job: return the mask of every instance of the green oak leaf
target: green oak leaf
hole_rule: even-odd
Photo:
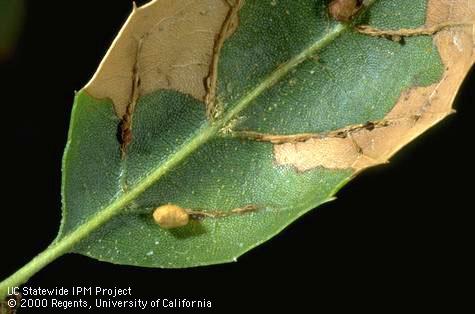
[[[429,33],[419,32],[398,36],[364,34],[357,26],[368,25],[379,30],[403,30],[420,28],[430,21],[442,23],[451,20],[439,20],[430,14],[429,6],[460,6],[458,1],[448,4],[419,0],[366,1],[350,22],[338,22],[328,12],[329,1],[317,0],[234,1],[218,0],[181,1],[163,7],[164,17],[155,22],[130,19],[119,35],[132,38],[128,46],[117,39],[92,81],[76,95],[63,163],[63,218],[58,238],[45,252],[0,285],[2,294],[8,285],[21,283],[52,260],[67,252],[74,252],[112,263],[152,267],[179,268],[229,262],[272,237],[310,210],[333,199],[336,192],[363,168],[386,161],[395,151],[448,114],[455,92],[474,60],[463,52],[457,58],[455,46],[444,46],[440,36],[458,36],[470,29],[462,26],[444,33],[442,27]],[[191,220],[184,226],[170,229],[162,228],[153,218],[154,209],[171,203],[189,211]],[[213,34],[209,29],[187,24],[190,19],[216,19],[212,10],[230,5],[229,13],[217,25],[220,32]],[[464,61],[464,66],[448,79],[446,64]],[[161,1],[154,1],[133,14],[148,12],[148,18],[155,18],[148,9]],[[152,54],[141,55],[153,38]],[[195,61],[183,64],[176,61],[183,55]],[[430,97],[445,86],[450,87],[436,99]],[[200,44],[200,35],[211,39],[207,46]],[[172,53],[159,54],[171,47]],[[189,26],[192,32],[181,34]],[[133,34],[139,28],[142,37]],[[114,68],[106,63],[113,59]],[[427,95],[428,101],[417,101]],[[247,207],[253,210],[238,211]]]
[[[110,102],[96,100],[83,91],[77,95],[72,121],[70,138],[64,161],[64,218],[60,238],[75,230],[100,211],[106,211],[124,198],[129,198],[124,209],[74,248],[75,252],[109,262],[152,267],[187,267],[232,261],[245,252],[270,238],[307,211],[331,199],[340,186],[352,176],[352,171],[318,168],[300,173],[290,166],[277,166],[274,161],[272,144],[225,137],[218,131],[233,119],[242,117],[238,128],[275,133],[319,132],[382,118],[394,105],[401,92],[413,84],[428,85],[439,80],[443,70],[437,51],[429,37],[411,38],[404,46],[387,40],[380,40],[350,32],[327,16],[324,1],[278,1],[274,7],[270,1],[247,1],[241,10],[239,27],[225,45],[221,54],[218,79],[218,93],[226,107],[221,118],[210,124],[206,116],[204,105],[191,97],[176,91],[160,90],[139,98],[134,115],[134,138],[128,150],[127,160],[122,161],[118,153],[117,128],[119,121]],[[211,210],[229,210],[253,203],[260,208],[252,214],[192,221],[185,227],[169,230],[161,229],[151,218],[151,209],[167,203],[178,204],[184,208]],[[389,1],[377,4],[366,17],[369,24],[382,25],[389,28],[416,27],[424,24],[426,5],[424,1]],[[275,74],[275,69],[302,53],[318,54],[322,64],[310,58],[282,73]],[[121,176],[127,176],[128,193],[121,190]],[[389,10],[394,11],[396,3],[401,14],[386,15]],[[412,14],[400,19],[409,6]],[[294,79],[298,81],[294,87],[289,82]]]

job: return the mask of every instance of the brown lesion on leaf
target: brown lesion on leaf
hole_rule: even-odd
[[[212,60],[209,66],[209,71],[207,76],[204,81],[206,90],[206,94],[204,99],[206,106],[206,114],[208,119],[212,120],[218,117],[222,111],[217,103],[216,94],[218,74],[218,67],[221,50],[226,39],[233,34],[236,29],[239,22],[239,17],[238,13],[244,2],[244,0],[225,0],[229,7],[228,13],[222,25],[220,32],[215,35],[215,42],[213,48]]]
[[[367,25],[359,25],[354,27],[359,33],[370,36],[375,37],[380,37],[389,39],[396,42],[401,42],[404,38],[408,37],[421,36],[430,36],[435,34],[445,29],[460,26],[468,26],[473,25],[474,21],[470,22],[465,22],[450,21],[428,26],[418,28],[406,29],[405,28],[396,30],[381,29],[377,28]]]
[[[137,9],[134,3],[133,11],[104,58],[94,76],[84,89],[92,96],[101,99],[108,98],[112,100],[117,116],[121,119],[118,128],[118,136],[121,158],[125,158],[129,146],[133,138],[133,116],[140,97],[162,89],[173,90],[187,94],[205,103],[207,117],[211,119],[216,118],[223,109],[216,95],[217,75],[219,57],[224,42],[237,28],[239,21],[238,12],[245,0],[155,0]]]
[[[230,217],[231,216],[242,215],[254,212],[258,210],[258,206],[252,205],[248,205],[226,211],[216,210],[209,210],[187,209],[174,204],[167,204],[159,207],[154,210],[152,215],[155,222],[162,228],[167,229],[171,229],[185,226],[192,220],[200,220],[210,218],[214,219]]]
[[[371,131],[375,129],[388,126],[396,121],[382,120],[377,121],[369,121],[363,124],[359,124],[348,126],[334,131],[319,133],[308,133],[286,134],[285,135],[264,133],[252,131],[230,131],[228,134],[232,137],[262,142],[269,142],[273,144],[295,143],[304,142],[310,139],[339,138],[348,138],[353,134],[365,130]]]
[[[385,146],[390,146],[400,140],[397,134],[393,134],[393,131],[414,127],[424,114],[420,111],[399,116],[389,116],[385,119],[360,125],[352,126],[324,134],[311,134],[296,141],[292,137],[290,142],[280,141],[274,144],[274,152],[276,163],[280,165],[290,165],[294,167],[299,171],[306,171],[318,167],[330,169],[349,169],[360,170],[368,167],[387,162],[388,158],[383,154],[379,154],[378,150]],[[386,134],[392,134],[386,139],[379,139]],[[431,113],[435,115],[440,113]],[[385,142],[378,142],[381,140]]]
[[[453,21],[475,21],[475,7],[466,1],[457,0],[449,1],[429,0],[428,5],[425,29],[433,31],[434,43],[438,49],[446,71],[439,82],[426,87],[413,87],[403,92],[393,108],[383,120],[393,122],[384,127],[350,133],[351,136],[344,138],[335,137],[311,138],[302,142],[290,143],[283,143],[274,145],[275,164],[293,166],[299,171],[305,171],[320,167],[335,169],[351,169],[358,172],[368,167],[387,162],[390,157],[408,143],[453,112],[452,105],[457,92],[469,70],[475,62],[475,33],[473,25],[466,24],[456,27],[439,27]]]
[[[122,118],[127,112],[133,92],[130,87],[134,78],[134,66],[137,58],[140,65],[140,96],[146,95],[161,89],[177,91],[189,95],[203,103],[208,98],[207,104],[215,104],[215,93],[217,64],[220,50],[224,42],[238,26],[238,11],[244,0],[154,0],[144,6],[134,9],[113,43],[90,82],[84,88],[91,96],[101,99],[111,99],[118,117]],[[142,50],[136,59],[136,44],[138,39],[142,39]]]
[[[193,210],[189,209],[188,212],[191,217],[196,220],[208,218],[223,218],[232,216],[241,215],[254,212],[258,210],[258,207],[254,205],[246,205],[246,206],[233,209],[229,211],[211,210]]]
[[[133,113],[134,113],[137,102],[140,96],[140,71],[139,58],[142,48],[143,38],[140,38],[137,42],[135,63],[133,67],[132,83],[129,103],[126,108],[126,110],[118,126],[120,149],[121,154],[121,158],[124,159],[126,155],[128,146],[132,141],[133,134],[132,133]]]

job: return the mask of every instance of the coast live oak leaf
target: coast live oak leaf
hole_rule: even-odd
[[[63,163],[63,217],[58,238],[44,252],[0,284],[0,295],[5,297],[8,286],[23,284],[29,277],[62,254],[74,252],[107,262],[148,267],[189,267],[235,261],[239,256],[272,237],[309,210],[333,199],[336,192],[360,171],[385,162],[403,146],[452,112],[452,104],[459,87],[474,61],[473,26],[475,7],[472,1],[406,0],[364,1],[285,0],[156,0],[133,10],[90,82],[76,96]]]

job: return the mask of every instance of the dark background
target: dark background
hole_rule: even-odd
[[[473,228],[472,181],[473,176],[472,136],[475,75],[472,70],[459,95],[455,106],[458,112],[414,142],[394,157],[389,165],[368,170],[338,193],[338,200],[311,212],[273,239],[242,257],[236,263],[200,268],[177,270],[148,269],[103,263],[78,255],[68,255],[60,258],[42,270],[29,281],[28,286],[75,286],[132,287],[134,297],[206,298],[212,300],[214,311],[222,313],[231,309],[246,311],[292,309],[296,312],[309,306],[318,309],[331,299],[334,311],[343,305],[355,307],[387,309],[412,301],[423,308],[443,303],[458,304],[470,292],[463,287],[473,283],[473,238],[468,233]],[[74,93],[88,81],[118,30],[131,10],[131,2],[127,0],[115,1],[28,1],[24,29],[15,54],[7,63],[0,64],[2,125],[2,199],[0,225],[3,242],[0,257],[0,277],[6,277],[48,246],[56,234],[60,220],[60,168]],[[457,299],[447,298],[455,292]]]

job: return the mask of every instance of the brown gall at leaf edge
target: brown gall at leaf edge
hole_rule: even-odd
[[[329,4],[328,9],[329,13],[332,18],[338,21],[347,23],[351,21],[358,11],[362,8],[363,2],[362,0],[334,0]]]

